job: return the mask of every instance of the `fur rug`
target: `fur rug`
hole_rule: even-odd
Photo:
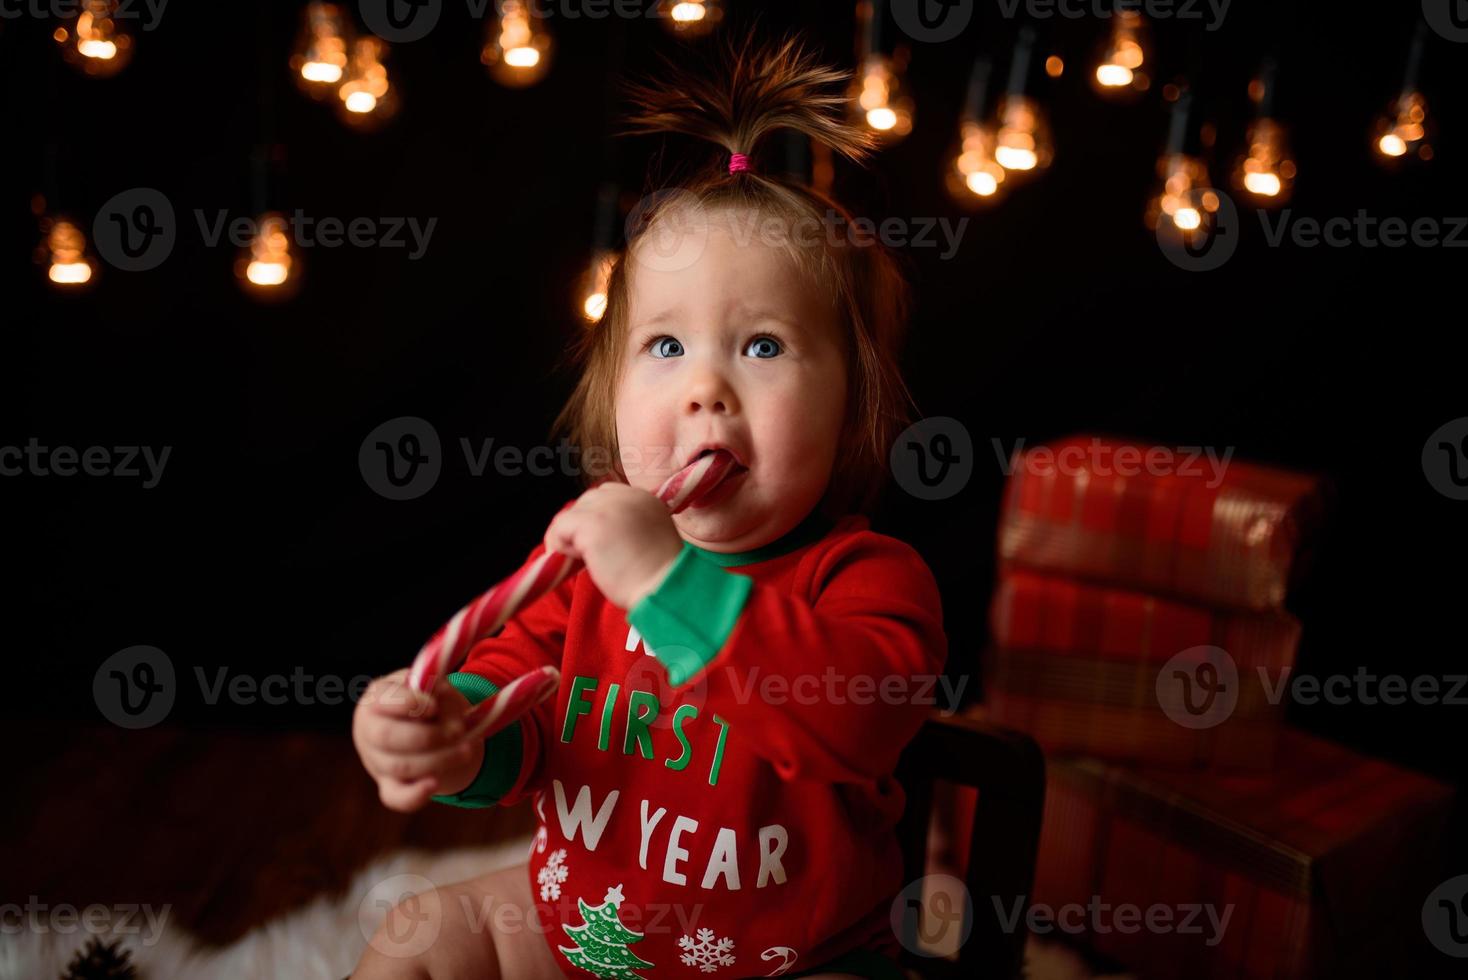
[[[401,895],[405,882],[394,877],[408,875],[446,884],[524,861],[531,843],[528,837],[488,847],[433,853],[403,850],[378,860],[359,871],[344,894],[320,896],[305,906],[254,929],[229,948],[206,947],[184,931],[164,924],[161,936],[150,935],[145,923],[116,922],[115,931],[95,934],[105,943],[120,937],[141,980],[282,980],[341,980],[350,973],[386,913],[388,887]],[[78,924],[69,932],[14,931],[13,924],[0,933],[0,980],[46,980],[61,976],[74,954],[92,936]],[[1030,980],[1080,980],[1091,976],[1080,959],[1064,948],[1031,940],[1027,955]]]

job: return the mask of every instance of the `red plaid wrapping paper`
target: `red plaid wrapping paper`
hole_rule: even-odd
[[[1232,905],[1232,914],[1218,944],[1206,945],[1207,934],[1098,932],[1085,937],[1098,952],[1113,957],[1146,978],[1290,978],[1400,975],[1422,902],[1435,884],[1442,857],[1437,851],[1450,806],[1451,790],[1441,782],[1288,728],[1281,739],[1278,767],[1271,772],[1222,774],[1115,767],[1087,759],[1051,762],[1034,900],[1049,906],[1088,901],[1095,894],[1111,904],[1212,904],[1220,913]]]
[[[999,578],[991,607],[993,646],[985,657],[985,710],[992,720],[1029,732],[1049,754],[1084,754],[1106,759],[1184,765],[1266,766],[1270,763],[1284,708],[1282,701],[1271,702],[1294,662],[1300,633],[1299,621],[1285,613],[1224,612],[1129,590],[1105,587],[1013,568]],[[1182,683],[1158,677],[1176,654],[1199,647],[1220,647],[1232,661],[1238,700],[1230,712],[1209,727],[1188,728],[1174,720]],[[1164,696],[1175,714],[1164,711]]]
[[[1117,931],[1117,919],[1102,923],[1109,929],[1048,934],[1115,959],[1144,980],[1305,980],[1313,978],[1410,976],[1405,948],[1420,931],[1419,909],[1443,872],[1440,844],[1452,801],[1451,789],[1438,781],[1288,728],[1282,734],[1279,766],[1272,772],[1221,774],[1163,769],[1132,769],[1084,759],[1053,761],[1048,764],[1046,805],[1032,903],[1053,912],[1093,903],[1171,908],[1173,922],[1182,923],[1186,906],[1208,906],[1229,917],[1220,935],[1203,915],[1199,931]],[[936,787],[930,856],[932,867],[960,876],[965,872],[976,795],[972,789],[939,783]],[[977,914],[992,913],[983,896],[973,896]]]
[[[1317,477],[1235,460],[1220,461],[1221,477],[1205,456],[1097,436],[1076,436],[1014,454],[1005,489],[998,538],[1000,567],[1018,564],[1229,607],[1259,610],[1280,609],[1303,542],[1320,517],[1324,486]]]

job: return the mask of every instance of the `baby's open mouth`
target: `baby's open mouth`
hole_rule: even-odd
[[[738,461],[736,456],[735,461],[729,472],[729,477],[743,472],[747,472],[749,468]],[[711,455],[716,452],[723,451],[727,452],[727,450],[717,450],[709,449],[701,452],[694,457],[694,461],[705,457]]]
[[[683,465],[690,465],[700,459],[716,452],[722,452],[728,454],[733,460],[735,465],[731,469],[731,473],[745,471],[749,468],[745,463],[740,453],[721,443],[704,443],[696,448]]]

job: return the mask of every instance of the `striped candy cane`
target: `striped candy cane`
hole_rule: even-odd
[[[496,635],[510,618],[580,569],[582,562],[559,553],[546,552],[465,606],[425,644],[416,657],[409,674],[409,684],[416,691],[429,692],[440,679],[456,669],[479,640]],[[733,469],[736,460],[727,451],[719,450],[699,458],[670,477],[659,489],[657,496],[676,514],[718,485]],[[514,683],[540,673],[534,670],[514,682],[484,704],[502,700]]]

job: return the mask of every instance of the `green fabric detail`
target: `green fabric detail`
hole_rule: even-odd
[[[707,560],[721,566],[730,567],[746,565],[764,561],[786,554],[823,537],[830,531],[835,524],[817,508],[786,534],[772,542],[759,548],[743,552],[731,553],[714,552],[685,542],[684,547],[692,550]]]
[[[522,720],[518,720],[486,739],[483,763],[476,777],[466,788],[455,794],[432,795],[433,801],[464,808],[483,808],[495,805],[515,783],[520,773],[523,747]],[[466,672],[455,672],[448,676],[449,682],[475,706],[500,690],[494,683],[479,675]]]
[[[684,548],[655,590],[644,597],[628,611],[626,619],[641,635],[646,646],[668,671],[670,682],[675,688],[694,676],[717,655],[736,624],[754,584],[748,576],[730,573],[702,557],[702,552],[685,543]]]

